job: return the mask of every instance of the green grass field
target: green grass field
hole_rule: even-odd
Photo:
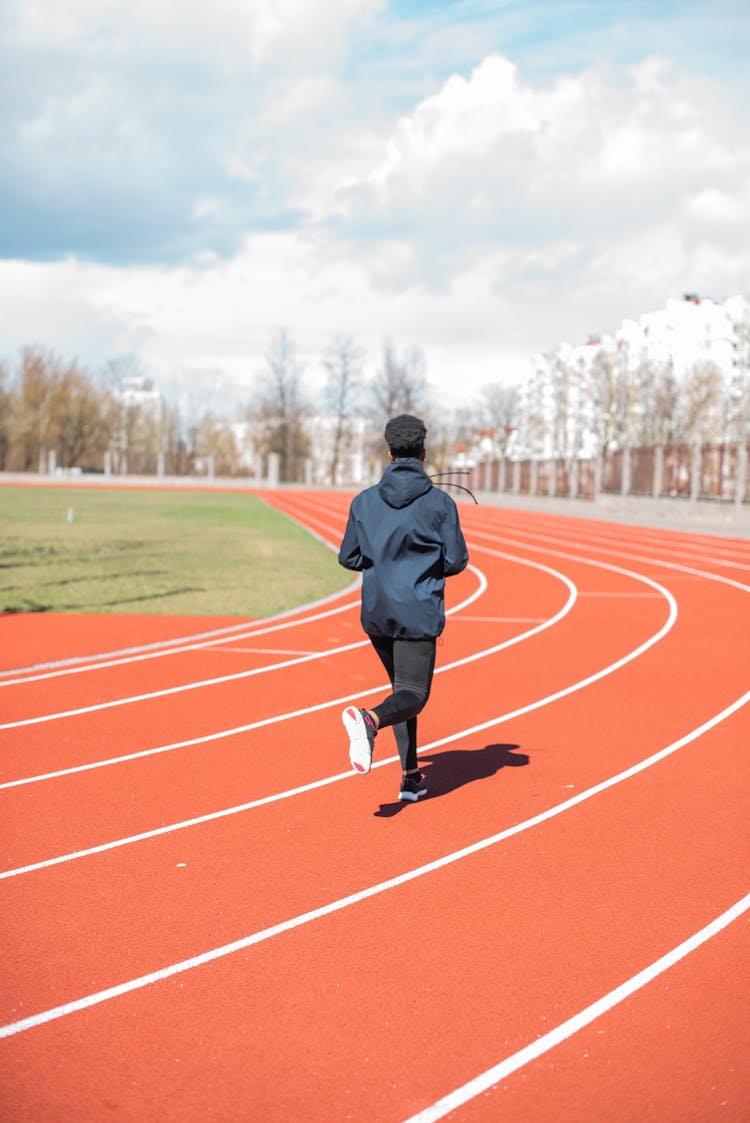
[[[353,578],[337,564],[335,555],[313,537],[254,496],[236,493],[114,489],[0,486],[0,611],[207,615],[263,617],[312,601],[345,587]]]

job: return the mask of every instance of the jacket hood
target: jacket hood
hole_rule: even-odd
[[[386,470],[377,486],[380,495],[389,506],[399,509],[407,506],[430,490],[434,486],[425,472],[421,461],[415,458],[401,458],[395,460]]]

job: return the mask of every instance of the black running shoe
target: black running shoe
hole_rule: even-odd
[[[420,772],[415,772],[403,777],[398,798],[402,801],[416,802],[420,798],[426,795],[428,790],[426,786],[423,774]]]

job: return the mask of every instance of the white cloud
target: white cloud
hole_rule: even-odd
[[[316,0],[213,0],[211,5],[199,0],[73,0],[10,0],[7,16],[12,25],[17,42],[91,54],[107,45],[123,55],[139,44],[147,50],[156,42],[160,49],[177,53],[200,45],[205,51],[217,52],[223,62],[249,60],[258,65],[276,58],[288,65],[294,53],[302,53],[316,65],[328,63],[333,54],[343,51],[352,23],[367,21],[386,5],[387,0],[329,0],[323,5]]]
[[[210,250],[231,257],[248,229],[299,227],[309,207],[319,205],[334,179],[324,165],[338,163],[354,172],[360,165],[348,154],[359,149],[357,112],[342,77],[352,36],[363,35],[384,0],[227,0],[206,5],[195,0],[8,0],[0,46],[0,78],[9,92],[0,115],[0,135],[5,167],[0,186],[0,253],[43,259],[71,255],[104,261],[177,263]],[[218,201],[212,209],[201,206],[205,198]]]
[[[750,191],[745,187],[742,197],[717,188],[705,188],[689,199],[686,204],[689,214],[701,223],[737,226],[742,223],[746,231],[750,228]]]
[[[747,143],[739,145],[739,122],[722,120],[723,106],[716,87],[674,75],[664,59],[647,59],[626,77],[592,70],[562,77],[545,89],[526,84],[511,61],[490,55],[465,79],[455,76],[399,123],[387,146],[385,158],[350,197],[351,218],[366,222],[368,205],[374,215],[397,214],[405,199],[429,223],[430,214],[451,210],[462,229],[475,200],[496,200],[495,222],[526,223],[543,214],[546,232],[551,220],[559,231],[606,218],[607,225],[633,223],[633,190],[637,190],[639,219],[658,220],[662,215],[653,209],[697,189],[730,180],[749,166]],[[484,214],[478,237],[486,229]]]
[[[715,234],[707,225],[747,222],[750,150],[745,119],[728,111],[724,92],[715,84],[680,73],[664,58],[648,58],[627,72],[590,68],[539,87],[524,81],[510,60],[490,55],[466,78],[453,78],[396,125],[381,162],[356,185],[349,185],[336,205],[350,227],[375,248],[398,234],[411,249],[386,277],[372,272],[378,286],[422,283],[442,293],[458,275],[483,276],[499,317],[510,307],[509,325],[527,324],[529,342],[547,327],[551,345],[563,309],[570,335],[613,326],[623,315],[637,315],[646,299],[660,304],[670,295],[705,283],[712,292],[746,290],[750,276],[750,246],[741,243],[721,266],[721,255],[708,252]]]

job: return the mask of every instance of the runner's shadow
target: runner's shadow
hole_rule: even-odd
[[[513,752],[520,747],[516,744],[489,744],[478,750],[450,750],[429,754],[420,755],[420,767],[424,775],[428,793],[425,799],[433,799],[447,794],[469,783],[490,778],[503,768],[525,766],[530,762],[527,754]],[[383,804],[373,814],[377,817],[391,817],[411,804],[407,802],[396,801],[392,803]]]

